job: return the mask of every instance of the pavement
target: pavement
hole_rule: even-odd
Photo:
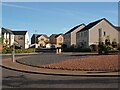
[[[15,53],[15,55],[20,55],[18,56],[23,55],[35,55],[43,53],[41,52],[37,53]],[[12,54],[0,54],[0,55],[4,56],[8,56]]]
[[[108,76],[111,77],[116,77],[120,76],[120,72],[112,72],[98,71],[78,71],[64,70],[51,69],[41,68],[30,66],[21,64],[16,62],[12,62],[12,59],[10,58],[4,58],[6,59],[2,59],[2,63],[0,63],[0,67],[1,65],[4,69],[5,68],[17,71],[29,73],[35,74],[39,74],[54,75],[69,76],[93,76],[108,77]],[[30,56],[19,56],[21,57],[16,57],[15,60],[18,59],[29,57]]]

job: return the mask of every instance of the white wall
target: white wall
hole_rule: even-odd
[[[99,31],[98,31],[101,27],[102,31],[102,36],[104,42],[106,38],[108,36],[110,36],[110,41],[112,42],[114,38],[115,38],[118,43],[118,31],[114,28],[107,22],[104,20],[102,20],[102,21],[89,30],[90,31],[89,34],[89,45],[98,43],[99,41]],[[106,34],[104,37],[104,32],[106,32]]]
[[[9,33],[6,34],[7,36],[8,43],[6,44],[10,44],[10,40],[9,35],[10,37]]]
[[[4,33],[3,38],[3,43],[7,44],[6,43],[5,41],[6,39],[6,33]]]
[[[29,38],[29,34],[30,33],[26,32],[25,39],[25,49],[29,48],[30,43]]]
[[[10,36],[11,42],[10,40],[10,45],[13,45],[14,43],[14,36],[16,35],[11,34]]]
[[[85,25],[82,25],[76,29],[72,32],[71,33],[71,45],[74,45],[72,44],[76,45],[76,40],[77,42],[76,37],[76,33],[85,27]]]

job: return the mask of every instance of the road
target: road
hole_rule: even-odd
[[[22,72],[14,71],[2,68],[2,70],[3,88],[7,88],[11,87],[18,88],[118,88],[118,77],[88,77],[72,76],[57,76],[51,75],[35,74],[24,73]]]
[[[29,55],[25,55],[29,57],[25,57],[17,60],[17,62],[24,64],[35,66],[38,66],[47,64],[51,64],[59,62],[66,60],[70,60],[79,59],[85,57],[92,56],[89,54],[71,54],[65,55],[67,54],[61,54],[47,53],[41,53],[43,54]]]

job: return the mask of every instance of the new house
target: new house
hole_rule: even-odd
[[[85,27],[85,24],[82,24],[78,25],[73,28],[64,34],[64,44],[68,46],[66,47],[69,47],[73,45],[77,46],[76,45],[76,33],[81,30],[81,29]]]
[[[119,46],[120,48],[120,27],[117,26],[115,27],[118,31],[118,36]]]
[[[25,49],[29,48],[29,35],[27,31],[12,31],[14,35],[14,42],[16,42],[21,48],[25,48]]]
[[[46,47],[46,45],[49,41],[49,39],[47,35],[40,34],[42,35],[38,35],[37,38],[37,46],[40,47]]]
[[[50,43],[53,44],[58,45],[62,45],[64,41],[64,39],[63,34],[53,34],[48,38],[50,39]]]
[[[12,31],[12,30],[4,28],[1,28],[2,32],[2,37],[1,35],[2,39],[2,43],[3,47],[7,46],[8,47],[12,46],[14,42],[14,35]]]
[[[51,44],[56,44],[56,41],[55,36],[58,34],[52,34],[49,38]]]
[[[31,44],[33,44],[37,43],[37,36],[42,34],[33,34],[31,38]]]
[[[35,48],[45,47],[46,45],[49,41],[49,39],[47,35],[43,34],[33,34],[31,38],[31,44],[35,45]]]
[[[29,48],[29,35],[27,31],[13,31],[9,29],[3,28],[2,29],[2,39],[3,47],[5,47],[5,46],[9,47],[13,46],[13,43],[16,47],[20,48],[24,48],[25,49]]]
[[[98,20],[91,23],[90,23],[82,29],[81,30],[77,32],[76,36],[77,40],[76,39],[77,43],[77,46],[80,47],[90,47],[88,46],[95,44],[93,45],[98,45],[100,38],[102,38],[103,43],[108,36],[109,36],[111,42],[115,39],[118,44],[118,30],[116,30],[115,26],[112,25],[107,19],[103,18],[103,19]]]

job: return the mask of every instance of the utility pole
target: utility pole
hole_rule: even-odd
[[[35,49],[36,47],[36,29],[35,31]]]

